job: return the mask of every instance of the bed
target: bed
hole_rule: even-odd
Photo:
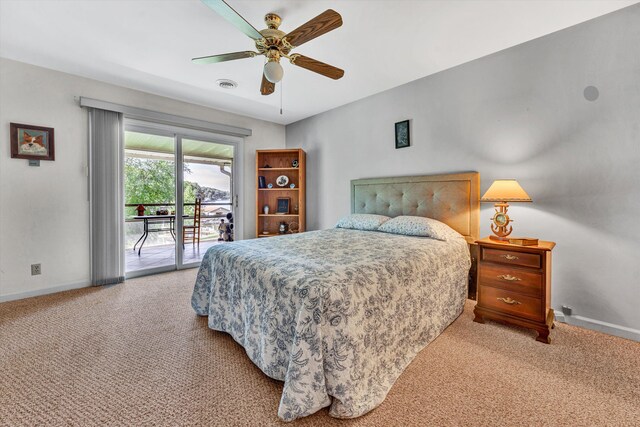
[[[286,421],[309,415],[329,405],[332,417],[351,418],[365,414],[383,401],[392,385],[417,354],[461,314],[466,296],[470,261],[467,243],[478,237],[479,174],[469,173],[393,178],[352,180],[351,212],[392,216],[407,215],[431,217],[444,222],[460,234],[446,241],[378,232],[338,228],[215,246],[208,250],[199,269],[191,303],[198,316],[208,316],[209,328],[228,333],[245,349],[248,356],[265,374],[285,383],[277,416]]]

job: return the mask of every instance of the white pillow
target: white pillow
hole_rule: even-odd
[[[372,214],[351,214],[340,219],[336,225],[336,228],[354,229],[359,230],[374,231],[391,218],[387,216]]]
[[[387,221],[378,228],[378,231],[388,233],[412,236],[428,237],[439,240],[445,241],[456,236],[461,235],[447,225],[437,220],[431,218],[414,216],[398,216]]]

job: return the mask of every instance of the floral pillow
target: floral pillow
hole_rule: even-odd
[[[428,237],[439,240],[446,241],[456,236],[461,235],[447,225],[437,220],[431,218],[414,216],[398,216],[387,221],[378,228],[378,231],[382,232],[405,235],[412,236]]]
[[[381,225],[391,219],[388,216],[372,214],[351,214],[340,219],[336,225],[336,228],[354,229],[359,230],[373,231],[378,230]]]

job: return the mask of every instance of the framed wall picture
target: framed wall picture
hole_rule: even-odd
[[[410,147],[410,121],[408,120],[395,123],[395,149],[401,148]]]
[[[292,200],[288,197],[278,197],[277,199],[277,203],[276,214],[283,214],[285,215],[290,213],[290,200]]]
[[[34,160],[54,160],[54,129],[46,127],[13,123],[10,123],[11,157],[16,158]]]

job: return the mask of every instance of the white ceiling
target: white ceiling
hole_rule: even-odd
[[[280,123],[287,124],[587,20],[632,4],[638,0],[456,0],[431,1],[403,0],[313,0],[226,0],[257,29],[264,29],[263,17],[266,12],[276,12],[284,19],[280,29],[287,32],[331,7],[343,16],[344,26],[297,48],[296,52],[345,69],[345,77],[335,81],[284,62],[283,115],[279,114],[281,88],[277,86],[275,94],[266,97],[259,94],[263,57],[210,65],[196,65],[189,62],[192,57],[253,49],[253,42],[198,0],[0,0],[0,56],[190,102]],[[217,88],[215,80],[229,77],[240,84],[232,91]]]

